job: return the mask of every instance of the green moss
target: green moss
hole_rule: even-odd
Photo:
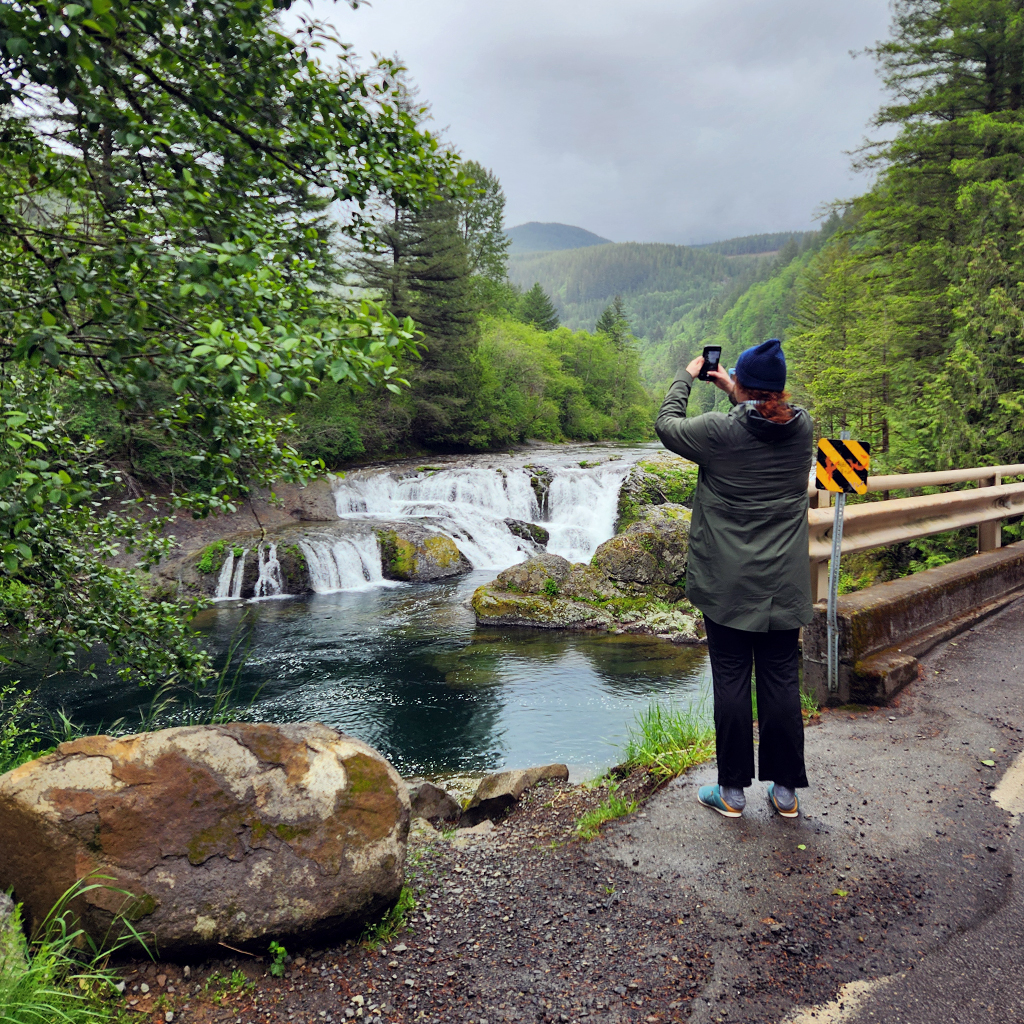
[[[150,915],[158,908],[159,903],[151,894],[145,893],[134,901],[123,915],[129,921],[134,922]]]
[[[223,565],[225,544],[225,540],[218,540],[205,548],[195,566],[197,572],[204,574],[211,574],[219,571]]]
[[[300,837],[308,835],[312,832],[312,828],[301,828],[288,825],[284,823],[278,823],[273,829],[275,835],[282,840],[288,842]]]
[[[666,502],[684,504],[692,498],[697,483],[698,467],[694,465],[673,466],[660,462],[643,462],[638,463],[644,471],[658,478],[661,494]]]
[[[383,789],[394,790],[391,782],[382,766],[374,760],[364,755],[356,755],[345,760],[344,765],[349,778],[349,795],[358,795],[370,792],[376,792]]]
[[[426,538],[423,543],[426,552],[437,566],[444,568],[460,560],[460,552],[452,540],[444,535]]]
[[[380,545],[383,561],[388,567],[392,576],[397,579],[410,579],[416,572],[416,548],[414,544],[398,536],[394,530],[376,530],[376,534]]]
[[[553,578],[549,577],[545,579],[542,589],[542,591],[547,597],[554,598],[559,595],[559,590],[558,583]]]
[[[191,864],[198,866],[204,862],[210,857],[223,852],[234,846],[237,842],[235,831],[236,820],[232,818],[223,820],[218,824],[202,830],[194,835],[187,846],[188,858]]]

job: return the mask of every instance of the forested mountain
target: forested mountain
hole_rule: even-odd
[[[815,232],[802,233],[798,232],[778,232],[745,236],[725,240],[700,244],[694,247],[716,252],[728,256],[762,254],[773,253],[781,249],[793,238],[800,245]]]
[[[507,229],[505,233],[511,242],[511,255],[541,252],[546,252],[609,244],[611,241],[579,227],[557,223],[530,222]]]
[[[592,329],[600,315],[618,295],[623,299],[625,311],[640,346],[647,380],[656,381],[663,375],[650,366],[649,352],[667,337],[673,337],[678,323],[690,312],[710,300],[751,284],[759,265],[772,260],[773,256],[726,256],[709,247],[692,247],[652,243],[620,243],[558,252],[513,256],[508,267],[511,281],[519,287],[528,288],[536,282],[554,299],[562,323],[574,328]]]

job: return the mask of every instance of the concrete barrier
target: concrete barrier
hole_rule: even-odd
[[[837,600],[840,669],[837,692],[829,694],[827,679],[827,630],[825,601],[817,602],[813,620],[803,631],[804,685],[824,704],[883,703],[919,675],[918,658],[936,645],[1024,595],[1024,541],[843,596]]]

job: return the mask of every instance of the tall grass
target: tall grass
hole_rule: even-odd
[[[115,918],[111,931],[112,941],[99,945],[79,926],[68,906],[72,900],[96,888],[110,888],[97,882],[82,880],[66,892],[39,926],[30,942],[22,934],[20,906],[16,908],[0,939],[0,1023],[5,1024],[105,1024],[119,1020],[120,1011],[115,1002],[123,989],[119,978],[109,966],[111,956],[130,943],[139,942],[148,955],[145,942],[122,915]],[[135,902],[133,894],[113,889],[124,894],[127,906]]]
[[[637,715],[625,746],[626,762],[631,766],[646,768],[658,777],[671,778],[713,757],[715,750],[715,733],[705,712],[706,696],[697,703],[687,708],[665,707],[655,703]]]

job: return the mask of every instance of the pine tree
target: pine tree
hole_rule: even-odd
[[[531,324],[545,331],[551,331],[559,326],[559,318],[553,304],[538,281],[523,295],[519,308],[519,320]]]
[[[407,407],[413,440],[431,447],[474,446],[480,444],[474,411],[480,385],[480,372],[476,357],[478,341],[477,307],[474,300],[466,246],[460,230],[456,205],[439,201],[418,212],[395,208],[375,226],[376,253],[354,255],[350,264],[361,284],[380,293],[387,307],[399,318],[410,316],[424,337],[423,359],[408,370],[412,391],[393,401]]]
[[[825,251],[815,260],[822,277],[809,290],[797,344],[818,355],[816,369],[802,381],[810,395],[828,395],[832,416],[845,417],[854,429],[880,430],[892,440],[888,469],[931,469],[982,462],[1014,463],[1024,458],[1024,246],[1024,4],[1019,0],[896,0],[892,38],[874,50],[893,100],[877,114],[875,125],[890,130],[890,139],[868,148],[864,163],[879,170],[876,186],[853,204],[846,230],[848,246],[840,260]],[[885,370],[873,383],[871,366]]]
[[[620,348],[627,344],[631,337],[631,327],[627,317],[624,302],[621,295],[617,295],[612,302],[603,312],[597,321],[595,327],[595,332],[606,334]]]

